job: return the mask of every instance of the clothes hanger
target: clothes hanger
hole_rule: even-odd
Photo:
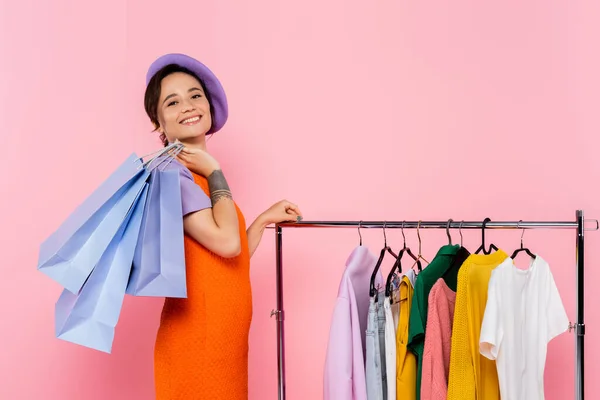
[[[380,255],[370,279],[370,295],[371,297],[375,296],[375,302],[379,301],[378,300],[377,292],[377,288],[375,288],[375,280],[378,272],[386,253],[391,254],[396,260],[398,257],[387,244],[387,240],[385,228],[387,223],[384,221],[383,231],[384,239],[384,246],[381,251]]]
[[[419,270],[421,270],[421,265],[420,261],[412,252],[406,245],[406,240],[404,232],[404,227],[405,221],[403,221],[401,228],[403,239],[403,247],[400,251],[392,268],[386,279],[386,297],[391,297],[391,283],[393,279],[394,274],[398,269],[398,273],[401,274],[402,270],[401,260],[405,252],[418,264]]]
[[[406,245],[406,240],[404,232],[404,227],[405,221],[403,221],[401,228],[404,243],[403,248],[415,262],[420,262],[417,256],[414,255],[410,249]]]
[[[522,232],[521,239],[521,247],[513,252],[512,256],[511,254],[511,259],[515,260],[514,259],[519,252],[524,251],[532,258],[535,259],[536,257],[528,248],[524,248],[523,245],[523,237],[525,230],[525,228],[524,227]],[[518,230],[522,221],[521,219],[518,224],[517,228]]]
[[[448,239],[448,244],[451,245],[452,245],[452,240],[451,235],[449,229],[450,224],[454,221],[451,219],[450,219],[447,221],[446,232]],[[462,239],[461,241],[462,244]],[[462,238],[462,236],[460,237]]]
[[[441,277],[445,281],[446,285],[452,290],[456,292],[458,275],[460,269],[464,263],[465,260],[470,256],[470,252],[463,246],[463,240],[462,227],[465,221],[461,221],[459,226],[460,242],[460,247],[456,253],[453,260],[451,264],[444,272]]]
[[[485,231],[487,222],[489,222],[492,220],[489,218],[485,218],[482,225],[482,243],[480,247],[476,250],[475,254],[479,254],[482,250],[485,255],[487,255],[491,254],[492,250],[492,249],[497,251],[498,249],[496,245],[492,243],[489,247],[487,251],[485,248]]]
[[[362,219],[361,221],[359,221],[358,229],[359,239],[359,246],[362,246],[363,245],[361,231],[360,231],[362,223]]]
[[[417,261],[422,260],[426,262],[424,263],[430,264],[429,263],[426,259],[422,257],[421,250],[422,244],[420,234],[420,228],[421,220],[419,220],[417,226],[417,233],[419,245],[419,248],[417,257]],[[423,271],[422,270],[422,267],[420,262],[415,262],[411,268],[414,268],[415,265],[419,266],[418,267],[419,272]]]
[[[399,252],[395,262],[388,275],[386,279],[385,293],[385,297],[390,298],[390,301],[393,305],[393,301],[391,297],[392,291],[392,281],[394,277],[397,268],[398,274],[402,273],[401,259],[403,255],[407,248],[403,248]]]
[[[457,267],[461,266],[463,262],[462,258],[457,258],[455,255],[455,258],[451,265],[446,269],[442,275],[443,280],[447,280],[449,273]],[[463,242],[462,227],[464,223],[464,219],[459,226],[460,244],[460,248],[457,253],[457,257],[460,251],[469,252],[463,247]],[[449,224],[454,221],[450,219],[447,225],[447,232],[449,239],[449,244],[452,245],[451,238],[449,232]]]

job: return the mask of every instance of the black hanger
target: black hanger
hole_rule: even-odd
[[[384,222],[383,232],[384,236],[384,246],[381,251],[380,255],[370,279],[370,295],[371,297],[375,296],[375,302],[379,301],[378,300],[377,292],[377,288],[375,288],[375,280],[379,269],[386,253],[391,254],[396,260],[398,257],[387,244],[387,239],[386,235],[385,228],[386,223]]]
[[[403,239],[403,248],[401,249],[391,270],[387,277],[386,282],[385,293],[386,297],[391,297],[391,284],[394,274],[398,269],[398,273],[402,273],[402,269],[401,262],[402,257],[406,252],[416,262],[420,272],[421,270],[421,265],[420,261],[412,252],[406,245],[406,240],[404,232],[404,220],[401,227]]]
[[[407,250],[406,248],[402,248],[398,254],[395,262],[387,277],[386,281],[385,292],[385,297],[390,297],[390,302],[394,303],[391,298],[392,290],[392,280],[397,269],[399,275],[402,273],[401,259],[403,255]]]
[[[417,256],[414,255],[410,249],[411,248],[406,247],[406,241],[404,231],[404,224],[405,222],[403,221],[401,229],[403,237],[404,244],[403,251],[404,249],[415,262],[419,263],[419,271],[421,271],[421,267],[420,262]]]
[[[458,273],[464,262],[468,257],[471,253],[463,246],[463,242],[462,227],[465,221],[461,221],[459,226],[460,242],[460,247],[456,253],[452,262],[450,266],[443,272],[442,278],[446,284],[452,291],[456,291],[457,287],[457,281]]]
[[[528,248],[524,248],[523,245],[523,236],[525,231],[524,227],[522,232],[521,239],[521,246],[519,249],[515,250],[511,256],[511,259],[515,260],[514,259],[519,252],[524,251],[532,258],[535,259],[536,257],[535,255],[531,253],[531,252]],[[521,219],[518,224],[517,229],[520,227]]]
[[[482,243],[480,247],[476,250],[475,254],[478,254],[482,250],[484,254],[489,255],[492,251],[492,249],[497,251],[498,249],[496,245],[492,243],[489,247],[487,251],[485,248],[485,229],[487,222],[489,222],[492,220],[489,218],[485,218],[482,225]]]

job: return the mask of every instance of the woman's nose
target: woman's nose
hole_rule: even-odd
[[[182,104],[182,112],[185,113],[194,110],[194,109],[193,105],[189,102],[188,101],[184,101]]]

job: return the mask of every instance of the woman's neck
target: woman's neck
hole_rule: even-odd
[[[187,147],[190,148],[199,149],[205,151],[207,151],[206,143],[206,139],[205,135],[202,135],[197,137],[191,138],[187,138],[183,140],[179,140]]]

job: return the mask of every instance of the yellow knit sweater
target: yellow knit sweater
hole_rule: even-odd
[[[479,346],[480,330],[487,300],[488,283],[493,269],[503,262],[508,256],[504,251],[499,250],[491,254],[472,254],[465,261],[459,270],[452,336],[447,400],[500,400],[499,384],[495,362],[484,357],[479,352]]]
[[[413,299],[414,289],[410,280],[407,276],[403,276],[400,286],[400,310],[399,321],[396,336],[396,345],[397,349],[396,360],[396,380],[396,399],[401,400],[416,400],[416,385],[417,363],[415,354],[408,350],[409,325],[410,313]],[[392,377],[387,378],[392,380]]]

